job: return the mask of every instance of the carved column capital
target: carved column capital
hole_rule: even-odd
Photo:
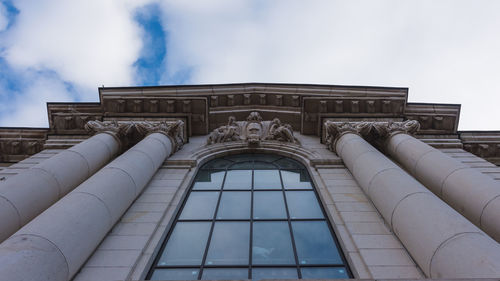
[[[411,135],[415,134],[420,128],[420,123],[415,120],[409,120],[402,122],[373,122],[372,125],[374,135],[379,138],[386,139],[394,135],[398,134],[403,133]]]
[[[123,140],[128,133],[131,127],[131,123],[129,122],[123,123],[119,123],[115,120],[111,121],[103,121],[93,120],[87,122],[84,127],[86,131],[91,134],[104,133],[108,134],[112,136],[117,140],[120,145],[122,145]]]
[[[184,142],[184,123],[181,119],[176,121],[168,122],[169,121],[153,122],[144,121],[140,122],[135,122],[133,126],[140,134],[145,136],[149,134],[156,133],[161,133],[169,137],[174,145],[173,151],[177,151],[183,146]]]
[[[324,127],[325,125],[326,137],[326,144],[329,150],[336,152],[335,146],[339,138],[345,134],[350,133],[362,136],[368,135],[371,129],[372,122],[340,122],[326,121]]]

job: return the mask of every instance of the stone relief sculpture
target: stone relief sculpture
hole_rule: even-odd
[[[271,121],[271,126],[270,126],[268,134],[265,139],[268,140],[274,140],[286,142],[295,142],[295,139],[293,135],[293,131],[291,125],[282,123],[281,122],[278,118],[276,118]]]
[[[294,143],[299,143],[297,139],[293,136],[293,130],[291,125],[283,123],[277,118],[276,118],[271,121],[263,121],[262,118],[258,112],[251,112],[245,121],[237,121],[233,116],[229,117],[228,124],[220,127],[212,131],[207,138],[207,145],[235,141],[246,141],[251,146],[258,146],[262,140],[275,141]]]
[[[230,116],[227,125],[219,127],[210,133],[207,139],[207,144],[222,143],[222,142],[235,141],[240,140],[240,128],[236,122],[234,116]]]

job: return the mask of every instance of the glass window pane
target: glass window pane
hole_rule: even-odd
[[[205,249],[210,229],[211,222],[178,222],[175,227],[164,250],[162,255],[158,262],[158,266],[171,265],[201,265],[202,259]]]
[[[208,162],[201,168],[203,169],[224,169],[226,168],[233,163],[233,162],[220,158],[216,159],[215,159]]]
[[[298,279],[297,269],[295,268],[252,268],[252,280],[271,279]]]
[[[281,169],[302,169],[303,167],[301,164],[294,160],[287,158],[283,158],[273,163],[277,164]]]
[[[253,161],[247,161],[245,162],[239,162],[234,164],[229,167],[229,169],[253,169]]]
[[[295,260],[290,236],[290,232],[288,222],[254,222],[253,227],[252,258],[252,264],[295,264]]]
[[[241,280],[248,279],[248,272],[249,272],[248,268],[204,268],[202,278],[202,280]]]
[[[249,239],[250,233],[249,222],[216,222],[214,228],[206,261],[206,265],[229,265],[238,264],[245,265],[249,263]]]
[[[235,162],[252,161],[253,161],[254,157],[254,155],[252,154],[235,154],[237,155],[232,155],[224,157],[224,158]]]
[[[153,273],[151,279],[152,280],[197,280],[199,269],[194,268],[192,269],[187,269],[183,268],[185,269],[156,269]]]
[[[227,174],[226,179],[224,185],[224,189],[251,189],[252,179],[252,170],[231,170],[227,172]]]
[[[221,189],[225,171],[210,171],[200,170],[198,173],[193,186],[193,190],[214,189]]]
[[[286,213],[283,197],[283,193],[280,191],[255,191],[254,194],[254,205],[253,212],[254,219],[273,219],[287,218]]]
[[[270,163],[266,162],[259,161],[255,161],[254,164],[254,169],[277,169],[278,167]]]
[[[349,277],[345,268],[341,267],[302,267],[301,270],[302,275],[302,279],[348,279]]]
[[[278,170],[255,170],[254,173],[254,189],[281,189],[281,182],[279,172]]]
[[[339,255],[338,250],[334,242],[330,231],[325,221],[294,221],[292,224],[293,233],[300,265],[301,264],[342,264],[342,261]]]
[[[267,162],[271,162],[275,161],[280,158],[281,158],[281,156],[270,154],[253,154],[253,159],[257,161]]]
[[[237,191],[223,191],[216,219],[250,219],[251,192]]]
[[[287,204],[290,216],[292,219],[297,218],[323,218],[323,214],[319,205],[319,203],[313,191],[286,191]]]
[[[311,185],[309,177],[307,175],[306,171],[284,171],[282,170],[281,172],[283,180],[284,188],[287,189],[312,189],[312,185]]]
[[[213,217],[219,194],[219,192],[191,192],[183,209],[179,219],[212,219]]]

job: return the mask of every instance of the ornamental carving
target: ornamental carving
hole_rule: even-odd
[[[415,120],[408,120],[403,122],[391,122],[393,121],[385,122],[373,122],[372,125],[374,136],[384,139],[399,133],[404,133],[414,135],[420,128],[420,123]]]
[[[84,127],[88,132],[92,134],[101,133],[108,132],[106,133],[111,133],[120,138],[124,137],[130,130],[131,126],[131,122],[118,123],[116,120],[110,121],[103,121],[93,120],[86,123]]]
[[[341,136],[346,133],[353,133],[361,136],[371,142],[379,143],[396,134],[403,133],[410,134],[414,134],[419,130],[420,126],[419,122],[415,120],[409,120],[402,122],[391,122],[393,121],[385,122],[339,122],[327,121],[325,122],[326,142],[328,149],[335,152],[336,143]]]
[[[325,121],[326,140],[326,144],[328,149],[335,152],[335,147],[338,140],[341,136],[347,133],[353,133],[361,136],[365,136],[369,134],[371,129],[371,122],[339,122]]]
[[[182,146],[184,142],[184,121],[178,120],[174,122],[160,121],[162,122],[149,122],[147,121],[135,122],[134,121],[132,125],[139,134],[144,136],[148,134],[155,133],[162,133],[167,135],[174,141],[175,151],[179,150]]]
[[[277,117],[271,121],[263,121],[262,118],[258,112],[251,112],[245,121],[236,121],[235,117],[230,116],[227,124],[212,131],[207,138],[207,145],[235,141],[246,141],[251,146],[258,146],[262,140],[271,141],[276,141],[292,143],[299,143],[297,139],[293,136],[293,130],[290,124],[282,123]]]
[[[88,121],[84,128],[89,132],[94,134],[97,133],[109,133],[115,136],[121,140],[125,140],[128,144],[137,142],[148,134],[158,132],[163,133],[171,138],[174,143],[175,151],[179,150],[182,146],[184,142],[184,122],[180,120],[174,122],[162,121],[158,122],[138,121],[117,122],[116,120],[111,121]]]

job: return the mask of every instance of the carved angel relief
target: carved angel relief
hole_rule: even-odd
[[[207,139],[207,145],[235,141],[246,141],[249,145],[254,146],[259,145],[262,140],[267,140],[294,143],[299,143],[297,139],[293,136],[293,130],[291,125],[283,123],[277,118],[276,118],[271,121],[262,121],[262,118],[258,112],[251,112],[245,121],[236,121],[234,116],[230,116],[227,124],[216,129],[210,133]]]

